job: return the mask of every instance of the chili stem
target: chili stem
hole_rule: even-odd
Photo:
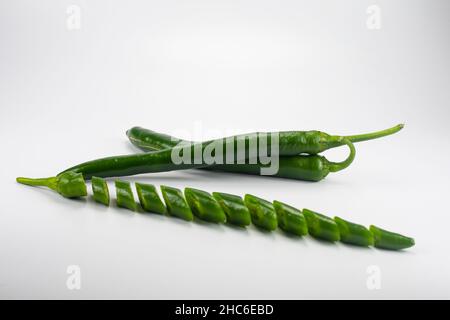
[[[57,189],[57,179],[56,177],[42,178],[33,178],[19,177],[15,180],[19,183],[32,186],[44,186],[56,191]]]

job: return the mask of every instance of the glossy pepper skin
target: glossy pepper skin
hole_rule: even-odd
[[[408,237],[382,229],[373,225],[368,228],[373,235],[374,239],[374,246],[378,248],[386,249],[391,250],[400,250],[408,248],[414,246],[415,242],[413,238]]]
[[[326,133],[317,130],[303,131],[284,131],[278,132],[279,136],[280,155],[284,156],[297,155],[304,153],[313,155],[335,147],[341,146],[345,144],[342,138],[346,139],[353,143],[376,139],[393,134],[401,130],[404,126],[402,123],[393,127],[379,131],[357,135],[343,136],[330,135]],[[160,133],[140,127],[134,127],[126,131],[129,141],[139,148],[145,151],[154,151],[172,148],[180,143],[195,143],[190,141],[186,141],[166,134]],[[251,134],[233,136],[242,139]],[[270,136],[271,132],[266,132],[266,136]]]
[[[277,220],[277,216],[274,209],[272,203],[268,201],[249,194],[244,195],[244,202],[249,210],[253,224],[265,230],[272,231],[276,229],[278,224]]]
[[[284,231],[298,236],[303,236],[308,234],[308,228],[306,220],[304,216],[301,211],[293,207],[276,200],[273,202],[273,206],[277,215],[278,222],[278,226]]]
[[[303,209],[303,213],[306,219],[308,227],[309,234],[314,237],[328,241],[334,242],[340,240],[340,234],[338,226],[334,220],[326,216],[308,209]]]
[[[160,198],[154,185],[148,184],[139,183],[135,183],[135,185],[141,207],[146,211],[161,214],[166,214],[167,212],[166,208],[164,204]]]
[[[213,192],[212,194],[214,198],[219,204],[222,208],[226,215],[227,222],[236,226],[245,227],[251,224],[251,218],[250,213],[244,202],[240,196],[224,193],[217,192]]]
[[[220,139],[203,142],[193,143],[187,146],[177,146],[173,148],[148,153],[116,156],[92,160],[67,169],[62,173],[70,171],[82,173],[85,179],[89,179],[93,176],[108,177],[128,176],[143,173],[162,172],[207,167],[215,164],[208,164],[203,158],[196,162],[195,155],[199,149],[202,155],[214,143],[222,146],[222,158],[226,159],[229,154],[235,156],[235,163],[239,160],[236,151],[240,141],[245,144],[245,155],[243,161],[248,163],[245,158],[249,156],[250,152],[249,142],[251,134],[228,137],[234,141],[234,148],[233,153],[227,150],[228,139]],[[319,142],[314,148],[310,145],[312,133],[298,132],[280,132],[278,156],[289,156],[311,151],[315,148],[321,148],[328,144],[335,146],[346,145],[350,148],[350,155],[343,162],[332,162],[321,156],[312,156],[304,158],[300,161],[284,163],[289,164],[296,166],[294,170],[288,166],[280,171],[280,176],[288,177],[292,176],[296,179],[317,181],[323,178],[330,172],[335,172],[345,169],[353,162],[356,152],[352,142],[345,137],[329,136],[326,143]],[[178,164],[173,162],[172,158],[173,154],[183,154],[189,151],[189,163],[183,162]],[[257,170],[259,175],[262,166],[255,165],[244,167],[249,174],[253,170]],[[256,140],[258,145],[261,138],[258,136]],[[267,140],[270,147],[270,135]]]
[[[334,217],[334,221],[335,221],[339,229],[340,237],[340,241],[346,243],[361,246],[374,246],[374,238],[371,232],[365,227],[361,225],[350,222],[338,217]]]
[[[171,187],[161,185],[161,191],[165,202],[167,207],[168,214],[182,219],[187,221],[191,221],[194,219],[192,211],[185,199],[181,190]]]
[[[120,180],[116,180],[115,182],[116,192],[116,196],[117,206],[119,207],[126,208],[133,211],[136,211],[137,207],[131,187],[130,183],[126,181]]]
[[[192,188],[185,188],[184,193],[186,200],[194,215],[201,219],[209,222],[218,223],[226,223],[226,216],[219,203],[208,192]]]
[[[63,196],[68,198],[72,198],[83,197],[87,195],[87,189],[83,175],[79,173],[73,172],[66,172],[55,177],[41,178],[37,178],[37,179],[21,177],[16,178],[16,181],[22,184],[33,186],[44,186],[49,188],[57,192]]]
[[[279,166],[279,171],[273,176],[283,178],[313,181],[319,181],[327,176],[329,172],[335,172],[343,169],[345,166],[338,167],[323,157],[315,154],[326,149],[339,146],[345,143],[343,137],[351,142],[358,142],[365,141],[382,137],[395,133],[402,129],[404,125],[398,125],[385,130],[359,135],[346,136],[342,137],[329,135],[318,131],[288,131],[280,133],[280,147],[283,146],[280,151]],[[194,143],[187,141],[161,133],[156,132],[140,127],[133,127],[127,131],[127,135],[131,143],[142,150],[148,152],[153,152],[172,148],[181,143]],[[199,169],[208,170],[230,172],[257,175],[261,175],[261,168],[266,167],[261,164],[217,164]],[[291,149],[299,150],[303,149],[305,153],[310,153],[310,155],[300,155],[297,152],[289,156]]]
[[[93,199],[97,202],[102,204],[106,206],[109,206],[110,200],[110,198],[108,186],[105,180],[99,177],[92,177],[91,182],[92,189],[93,193]]]

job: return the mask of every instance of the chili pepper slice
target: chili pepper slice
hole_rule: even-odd
[[[116,193],[116,199],[118,207],[126,208],[133,211],[136,211],[137,207],[131,187],[131,185],[129,182],[121,180],[117,180],[115,181]]]
[[[226,223],[226,216],[224,212],[219,204],[212,196],[212,195],[205,191],[192,188],[185,188],[184,193],[186,200],[192,211],[194,215],[201,219],[209,222],[218,223]]]
[[[409,237],[382,229],[373,225],[369,227],[370,232],[374,235],[374,246],[378,248],[386,249],[391,250],[398,250],[405,249],[411,247],[415,245],[415,241],[413,238]]]
[[[247,207],[246,207],[242,198],[236,195],[228,194],[227,193],[213,192],[212,195],[217,202],[219,203],[226,215],[227,222],[231,224],[243,227],[250,225],[251,221],[250,213]]]
[[[294,234],[299,236],[303,236],[308,234],[308,229],[306,220],[304,216],[301,211],[293,207],[279,201],[273,201],[273,206],[277,215],[278,222],[278,226],[283,230],[288,233]]]
[[[248,209],[251,215],[251,219],[254,224],[259,227],[266,230],[271,231],[275,230],[277,227],[277,217],[272,203],[268,201],[249,194],[244,195],[244,202]]]
[[[183,219],[187,221],[192,221],[194,217],[192,212],[183,195],[180,189],[175,188],[167,186],[161,185],[160,187],[167,209],[169,215],[177,217]]]
[[[104,206],[109,206],[110,200],[109,190],[108,187],[107,182],[102,178],[93,176],[91,180],[92,189],[93,193],[93,198],[96,202],[106,205]]]
[[[340,235],[340,241],[346,243],[361,246],[374,246],[374,238],[371,232],[367,228],[362,225],[350,222],[338,217],[334,217],[334,221],[335,221],[339,229]]]
[[[164,204],[160,198],[154,185],[150,184],[139,183],[135,183],[135,185],[141,207],[146,211],[161,214],[166,214],[167,210]]]
[[[313,211],[308,209],[303,209],[303,213],[306,219],[308,227],[309,234],[314,237],[329,241],[335,242],[340,240],[340,234],[339,229],[337,225],[334,220],[322,214]]]

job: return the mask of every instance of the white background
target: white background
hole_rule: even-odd
[[[450,26],[448,1],[205,1],[2,1],[0,7],[0,123],[2,159],[0,169],[0,298],[154,298],[212,299],[393,298],[450,298],[449,183],[449,83]],[[400,253],[319,242],[309,237],[295,239],[278,232],[266,234],[251,227],[244,231],[226,226],[187,222],[151,214],[139,214],[112,206],[106,209],[90,200],[67,200],[51,191],[16,184],[15,176],[49,177],[72,165],[98,157],[137,152],[127,141],[124,131],[136,125],[197,140],[253,131],[318,129],[335,134],[350,134],[382,129],[403,122],[407,126],[397,135],[357,145],[357,157],[350,168],[316,183],[280,179],[190,171],[141,175],[127,180],[240,194],[251,193],[270,200],[277,199],[300,208],[305,207],[367,225],[373,224],[415,237],[417,246]],[[381,30],[371,30],[366,27],[367,8],[375,3],[381,10]],[[69,290],[66,286],[68,265],[81,267],[81,290]],[[67,28],[67,9],[72,3],[81,9],[81,29]],[[379,267],[381,286],[377,291],[367,288],[370,266]],[[328,159],[338,160],[346,157],[347,149],[326,152]]]

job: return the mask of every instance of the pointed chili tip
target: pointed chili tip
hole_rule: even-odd
[[[17,177],[16,180],[16,182],[23,184],[25,183],[25,179],[26,180],[29,178],[21,177]]]

